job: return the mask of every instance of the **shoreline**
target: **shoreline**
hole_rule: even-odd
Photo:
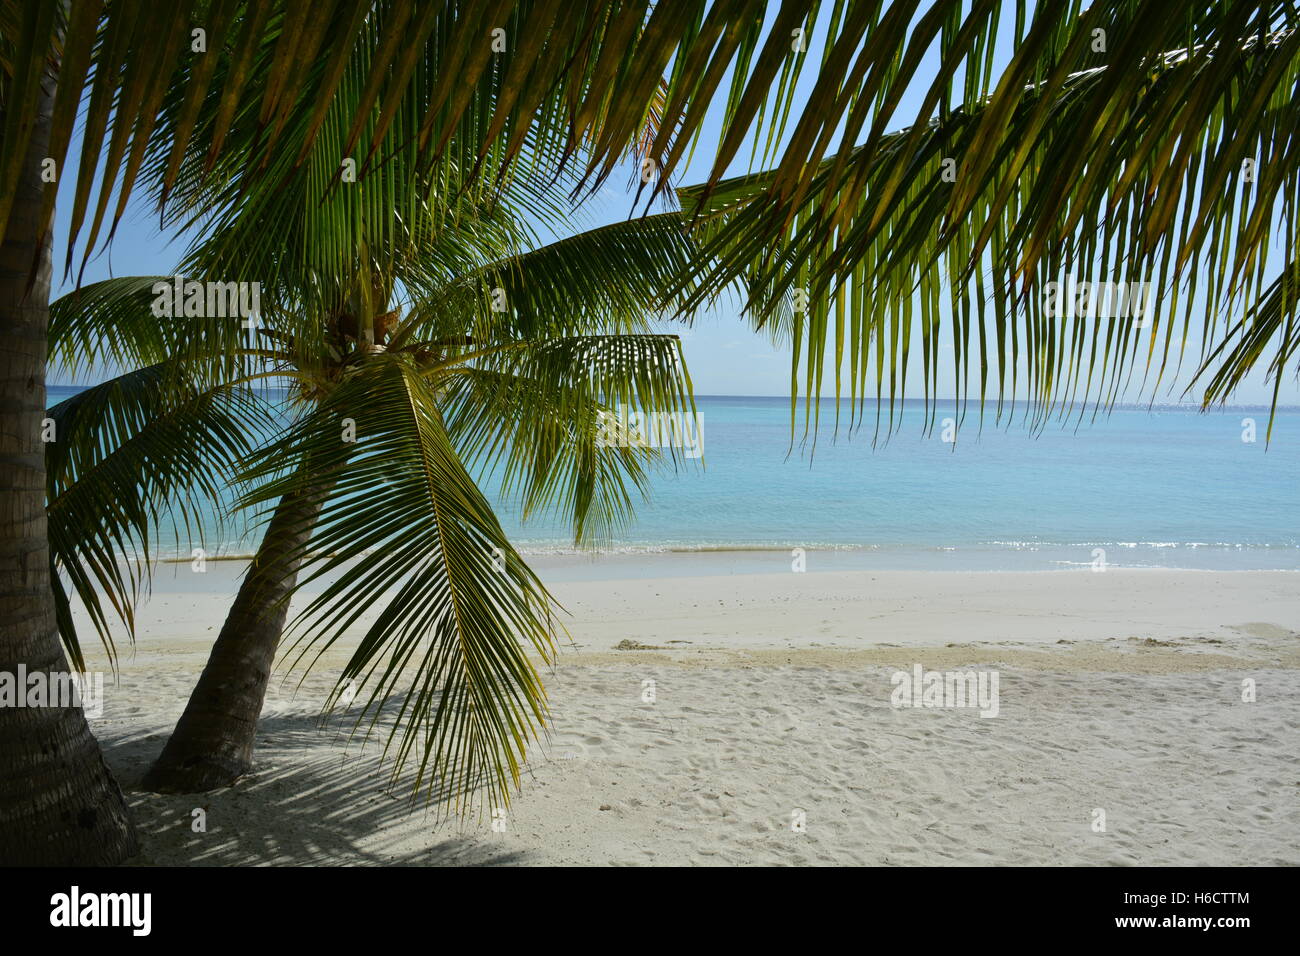
[[[791,571],[787,562],[771,573],[747,573],[715,558],[705,573],[696,562],[669,556],[665,561],[635,562],[603,562],[593,566],[560,560],[537,571],[565,612],[562,620],[577,644],[605,650],[628,638],[654,645],[666,637],[702,646],[776,647],[897,643],[915,646],[1008,641],[1040,645],[1062,640],[1102,640],[1135,636],[1175,639],[1194,633],[1215,639],[1235,626],[1262,623],[1286,629],[1300,623],[1300,588],[1294,571],[1212,571],[1109,567],[1103,574],[1080,568],[1051,571]],[[137,611],[141,645],[153,634],[201,639],[223,620],[244,568],[239,562],[218,562],[199,574],[182,564],[159,569],[154,577],[152,594]],[[302,596],[319,593],[319,581],[305,587]],[[373,619],[373,611],[361,618],[362,626]]]
[[[1290,548],[1253,548],[1153,549],[1139,553],[1127,548],[1106,551],[1099,560],[1087,549],[1007,548],[958,550],[938,547],[921,549],[839,548],[832,550],[765,547],[744,549],[729,548],[707,549],[521,552],[525,562],[547,582],[595,580],[605,581],[678,577],[800,573],[815,576],[830,573],[1005,574],[1024,573],[1092,573],[1096,565],[1104,561],[1105,570],[1129,573],[1140,571],[1173,572],[1300,574],[1300,553]],[[156,579],[178,581],[190,576],[191,557],[159,558],[153,572]],[[207,555],[205,561],[223,576],[231,566],[242,570],[252,558],[248,555]],[[1180,566],[1146,563],[1147,558],[1185,559]],[[791,570],[797,563],[804,571]]]

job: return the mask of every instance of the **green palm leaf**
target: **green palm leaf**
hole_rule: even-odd
[[[157,365],[131,372],[81,392],[49,409],[55,439],[46,444],[47,518],[60,633],[76,666],[83,666],[81,648],[59,572],[66,576],[113,660],[109,609],[134,637],[134,609],[151,573],[155,543],[168,527],[177,548],[202,543],[201,516],[222,513],[222,504],[232,505],[233,464],[249,450],[249,430],[266,426],[267,413],[242,390],[225,385],[193,387],[187,395],[177,394],[175,369]]]
[[[1187,20],[1164,18],[1140,3],[1074,17],[1056,6],[1042,7],[1016,31],[1017,55],[994,91],[949,109],[942,98],[928,100],[912,127],[847,147],[791,182],[780,169],[682,190],[682,202],[700,242],[698,269],[710,271],[685,306],[740,278],[749,284],[748,311],[755,325],[775,323],[796,342],[791,392],[815,395],[833,373],[835,394],[857,404],[873,396],[893,415],[918,351],[926,400],[938,393],[939,346],[950,346],[955,360],[952,388],[960,400],[996,398],[999,417],[1010,400],[1026,397],[1029,421],[1116,401],[1135,379],[1153,394],[1184,357],[1193,329],[1202,335],[1201,362],[1216,352],[1244,305],[1269,283],[1268,225],[1280,219],[1287,262],[1294,231],[1293,196],[1300,179],[1300,153],[1290,147],[1288,105],[1300,79],[1300,32],[1281,10],[1230,4],[1187,11]],[[1151,312],[1144,317],[1055,316],[1045,309],[1046,288],[1071,276],[1098,282],[1145,282],[1153,288]],[[1089,45],[1103,24],[1115,47],[1103,58]],[[1275,323],[1279,354],[1293,355],[1287,322]],[[1254,364],[1238,362],[1218,384],[1238,383]],[[796,312],[789,300],[800,291],[807,307]],[[966,23],[985,15],[976,5]]]
[[[656,313],[675,314],[678,303],[666,293],[680,280],[693,292],[689,270],[697,253],[678,212],[635,219],[577,233],[541,247],[520,252],[447,279],[444,274],[435,282],[408,281],[415,297],[414,307],[398,334],[398,341],[436,339],[469,334],[472,348],[484,348],[521,339],[586,332],[647,332],[650,320]],[[467,329],[466,315],[475,316]]]
[[[499,476],[503,495],[520,501],[523,518],[557,509],[570,517],[576,545],[610,542],[630,522],[637,498],[647,492],[650,468],[669,459],[675,464],[685,454],[700,457],[702,434],[677,336],[624,334],[543,339],[481,357],[475,364],[447,374],[447,426],[467,467]],[[664,444],[644,445],[619,435],[616,425],[631,413],[654,413],[666,434],[640,437]],[[694,452],[681,450],[694,441]]]
[[[174,290],[174,276],[129,276],[117,277],[79,287],[51,303],[48,344],[50,362],[72,376],[85,379],[154,365],[173,374],[157,380],[159,387],[173,387],[179,395],[188,395],[200,379],[210,384],[234,379],[253,370],[253,358],[275,358],[265,347],[272,343],[264,338],[260,343],[248,334],[242,317],[235,315],[157,316],[152,309],[162,293],[154,288]],[[201,276],[193,273],[185,278],[201,280]]]
[[[392,750],[395,776],[411,761],[416,765],[415,786],[435,785],[469,802],[479,786],[494,805],[502,805],[519,779],[527,743],[540,733],[546,713],[545,694],[526,647],[549,661],[557,630],[549,594],[508,542],[490,506],[461,463],[439,412],[437,395],[408,357],[379,354],[344,382],[249,469],[247,477],[261,485],[244,500],[250,506],[273,502],[305,481],[328,476],[335,482],[308,547],[314,558],[298,587],[321,586],[290,627],[300,659],[310,648],[322,653],[373,608],[377,619],[367,627],[340,678],[336,699],[354,682],[369,689],[356,722],[375,726],[387,697],[402,699],[385,752]],[[342,419],[355,421],[357,442],[342,441]],[[292,465],[309,460],[308,479]]]

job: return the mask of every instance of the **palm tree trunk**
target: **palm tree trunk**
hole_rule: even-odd
[[[48,150],[54,77],[44,76],[30,148],[24,160],[11,213],[0,248],[0,672],[16,676],[22,666],[27,674],[68,675],[69,667],[58,634],[51,589],[45,507],[45,467],[41,428],[46,406],[45,384],[52,241],[41,225],[41,162]],[[123,797],[80,708],[47,706],[0,706],[0,865],[113,865],[137,852],[136,838]]]
[[[163,751],[144,778],[142,787],[156,792],[177,793],[201,792],[229,785],[251,769],[255,735],[274,659],[288,613],[289,597],[302,562],[303,551],[333,482],[324,481],[287,495],[279,502],[255,557],[246,574],[194,692]]]

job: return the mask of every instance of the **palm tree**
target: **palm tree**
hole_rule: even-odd
[[[81,289],[57,304],[52,344],[63,365],[136,368],[87,402],[109,408],[111,440],[84,426],[73,445],[77,467],[52,468],[51,501],[60,504],[58,561],[105,634],[106,617],[93,586],[104,587],[127,622],[141,576],[116,566],[124,540],[145,555],[156,513],[131,505],[132,482],[117,483],[123,502],[95,488],[102,475],[145,471],[174,456],[175,474],[140,476],[157,504],[204,473],[203,453],[229,464],[233,443],[196,444],[190,459],[165,443],[175,436],[136,412],[144,390],[159,390],[181,418],[231,407],[230,391],[275,378],[293,381],[294,424],[243,465],[249,505],[274,505],[262,542],[178,728],[144,783],[157,789],[195,791],[227,784],[250,768],[256,723],[300,568],[318,554],[310,579],[347,571],[305,610],[314,642],[337,638],[334,600],[345,601],[347,622],[403,584],[341,679],[347,682],[391,652],[407,655],[416,641],[431,651],[413,666],[416,687],[398,758],[423,734],[430,781],[454,792],[485,775],[490,796],[503,801],[544,708],[543,689],[516,637],[547,656],[555,629],[551,599],[511,547],[469,473],[477,465],[495,465],[528,514],[555,505],[568,509],[579,542],[606,536],[630,515],[631,495],[657,455],[648,448],[600,446],[599,413],[620,404],[679,414],[688,411],[691,392],[674,336],[655,334],[647,324],[690,252],[677,215],[638,219],[536,248],[529,221],[563,228],[573,214],[561,151],[544,133],[529,133],[516,145],[513,168],[475,154],[479,136],[452,135],[439,165],[425,168],[413,148],[424,111],[404,110],[389,123],[379,147],[390,159],[372,175],[345,180],[347,125],[360,116],[363,131],[386,121],[376,106],[364,113],[372,47],[362,45],[348,60],[320,127],[327,133],[298,156],[302,174],[282,179],[275,190],[248,190],[242,164],[225,164],[166,215],[202,231],[180,271],[190,278],[259,283],[263,325],[251,342],[238,342],[239,320],[210,315],[163,321],[150,311],[156,277],[114,279]],[[192,120],[196,137],[212,141],[222,114],[209,102]],[[181,158],[177,181],[199,181],[207,161],[198,154]],[[369,508],[388,508],[399,494],[411,511],[377,520]],[[51,414],[90,423],[77,399]],[[159,106],[165,118],[185,109],[181,91]],[[358,442],[340,442],[339,419],[355,422]],[[63,502],[111,502],[97,517]],[[229,134],[243,138],[257,117],[232,123]],[[160,168],[170,159],[161,149],[146,162]],[[433,74],[416,78],[432,97]],[[65,606],[67,640],[77,640]]]
[[[75,436],[49,463],[58,570],[68,574],[103,634],[108,617],[95,592],[97,583],[121,610],[132,607],[141,577],[124,574],[117,560],[127,542],[148,561],[150,537],[171,498],[188,524],[196,512],[181,488],[212,496],[238,463],[245,507],[271,506],[263,537],[185,712],[144,786],[190,793],[228,784],[251,768],[256,726],[299,572],[328,584],[298,619],[304,648],[333,642],[371,606],[380,610],[338,683],[374,686],[357,719],[372,718],[410,670],[394,774],[409,754],[419,758],[422,779],[467,799],[480,783],[491,800],[506,801],[546,709],[543,688],[525,647],[548,659],[558,627],[553,601],[504,535],[475,478],[497,480],[527,515],[558,508],[568,515],[577,544],[607,539],[626,519],[659,451],[602,441],[601,414],[622,405],[668,414],[692,413],[689,382],[675,335],[655,333],[651,321],[692,252],[677,214],[621,222],[527,250],[517,208],[554,221],[569,211],[559,184],[520,180],[489,196],[446,185],[396,175],[390,197],[413,183],[420,196],[396,236],[386,215],[370,225],[366,190],[343,191],[325,215],[310,175],[275,211],[276,241],[260,265],[247,255],[266,226],[247,211],[220,224],[191,251],[180,273],[200,275],[276,275],[261,289],[262,321],[252,342],[236,343],[237,317],[158,318],[151,310],[159,277],[128,277],[92,284],[54,303],[51,344],[60,363],[78,368],[143,365],[59,405],[50,415]],[[250,454],[265,424],[255,416],[242,436],[231,416],[255,405],[253,388],[270,377],[290,383],[286,425]],[[334,221],[356,217],[355,254],[342,268],[329,248]],[[326,153],[314,159],[324,171],[338,162]]]

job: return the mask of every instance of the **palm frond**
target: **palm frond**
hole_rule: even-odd
[[[578,336],[531,341],[479,358],[473,365],[448,368],[438,377],[446,379],[447,427],[466,466],[499,477],[503,496],[519,500],[523,519],[557,509],[569,517],[576,545],[608,543],[629,524],[637,498],[647,493],[650,470],[659,465],[702,455],[703,434],[677,336],[623,334]],[[645,421],[638,435],[626,434],[629,422]]]
[[[306,0],[176,2],[154,17],[139,4],[76,0],[67,8],[41,0],[2,0],[0,48],[5,97],[13,102],[0,146],[0,171],[13,169],[30,137],[29,106],[46,60],[61,53],[51,157],[62,170],[78,103],[90,93],[73,203],[67,263],[87,221],[86,254],[115,227],[138,180],[158,187],[158,199],[193,207],[240,168],[243,190],[281,188],[321,137],[336,138],[366,177],[397,155],[387,144],[394,126],[407,122],[415,134],[401,150],[422,169],[449,163],[467,180],[503,181],[532,152],[549,170],[577,160],[583,192],[598,186],[625,157],[630,144],[657,171],[652,192],[662,192],[702,132],[710,101],[726,86],[725,129],[709,180],[717,181],[745,142],[778,141],[789,115],[789,96],[803,69],[806,46],[791,41],[795,30],[813,31],[822,5],[816,0],[785,0],[773,14],[764,0],[564,4],[553,0],[493,1],[336,0],[324,7]],[[908,16],[874,2],[848,2],[833,11],[819,80],[779,167],[783,189],[817,163],[843,122],[855,133],[862,121],[855,103],[888,105],[913,78],[917,58],[898,59],[909,43]],[[961,0],[939,0],[921,22],[928,42],[962,10]],[[993,30],[989,3],[980,3],[981,26],[961,36],[963,55]],[[0,230],[7,222],[14,179],[0,177]],[[342,90],[356,107],[336,123],[328,115]],[[358,50],[375,51],[360,71],[351,68]],[[204,156],[202,169],[186,168],[189,156]],[[108,227],[110,195],[119,196]]]
[[[1201,334],[1200,366],[1232,332],[1238,314],[1266,285],[1273,269],[1268,240],[1280,221],[1284,262],[1293,260],[1300,159],[1290,128],[1290,104],[1300,85],[1300,21],[1281,7],[1230,4],[1190,8],[1174,19],[1145,3],[1094,6],[1075,17],[1062,5],[1042,5],[1015,30],[1016,54],[994,91],[948,108],[937,80],[915,126],[844,148],[793,180],[779,169],[682,190],[683,207],[699,238],[700,269],[713,269],[686,304],[741,278],[749,284],[748,310],[756,326],[775,322],[796,343],[791,392],[817,396],[832,375],[836,399],[846,394],[856,411],[874,394],[892,429],[911,363],[919,364],[927,403],[939,391],[940,346],[953,349],[954,391],[964,405],[974,393],[982,416],[986,400],[996,396],[998,416],[1017,397],[1033,426],[1058,413],[1109,405],[1134,386],[1154,393],[1178,368],[1194,331]],[[1152,293],[1145,315],[1054,314],[1049,289],[1073,278],[1082,283],[1141,283]],[[1223,397],[1254,365],[1238,361],[1207,396]],[[1279,321],[1279,355],[1294,355],[1293,323]],[[988,8],[977,3],[957,33],[968,32]],[[1103,57],[1094,47],[1098,29],[1113,44]],[[816,430],[816,403],[808,404],[804,427]]]
[[[1268,360],[1267,372],[1274,384],[1273,404],[1276,409],[1281,382],[1300,345],[1300,336],[1296,328],[1297,297],[1300,293],[1300,264],[1293,260],[1284,267],[1282,273],[1246,311],[1244,315],[1227,329],[1219,345],[1205,356],[1195,380],[1206,380],[1202,403],[1206,406],[1227,401],[1234,387],[1263,360]],[[1271,418],[1267,438],[1271,439],[1273,422]]]
[[[468,351],[539,337],[586,333],[645,332],[656,315],[676,315],[678,302],[665,293],[679,282],[693,292],[689,270],[697,253],[678,212],[626,220],[575,234],[538,248],[530,249],[437,282],[409,281],[415,300],[409,316],[398,332],[398,341],[440,340],[459,335],[469,337]]]
[[[187,394],[200,379],[211,384],[234,380],[252,370],[256,358],[274,358],[264,347],[267,343],[249,335],[244,317],[231,313],[223,288],[203,286],[203,314],[159,316],[154,308],[164,298],[170,311],[176,312],[177,276],[127,276],[108,279],[78,287],[51,304],[48,339],[49,361],[74,377],[87,378],[151,366],[174,373],[162,385],[175,385],[181,395]],[[200,276],[180,276],[191,281],[201,281]]]
[[[305,481],[327,476],[334,482],[310,542],[298,589],[320,587],[289,627],[300,660],[311,648],[321,653],[372,610],[375,614],[341,676],[335,696],[361,692],[357,725],[375,726],[386,698],[402,698],[385,750],[394,757],[394,776],[414,762],[416,787],[437,785],[467,804],[484,794],[495,806],[503,805],[519,779],[528,743],[539,735],[546,713],[545,694],[526,647],[549,660],[558,629],[550,595],[507,540],[491,508],[462,465],[439,412],[437,395],[407,356],[379,354],[358,369],[245,473],[258,487],[244,499],[249,507],[273,502]],[[355,422],[356,442],[343,441],[344,418]]]
[[[48,410],[55,438],[46,444],[47,517],[53,579],[65,574],[111,657],[115,659],[109,611],[134,635],[134,610],[151,573],[156,543],[168,528],[178,549],[203,543],[203,516],[218,518],[232,505],[233,464],[250,450],[249,436],[261,425],[269,434],[266,412],[244,390],[227,385],[196,386],[182,396],[175,387],[178,373],[161,364],[128,373],[87,389]],[[82,667],[82,654],[65,589],[59,580],[55,589],[61,636],[76,666]]]

